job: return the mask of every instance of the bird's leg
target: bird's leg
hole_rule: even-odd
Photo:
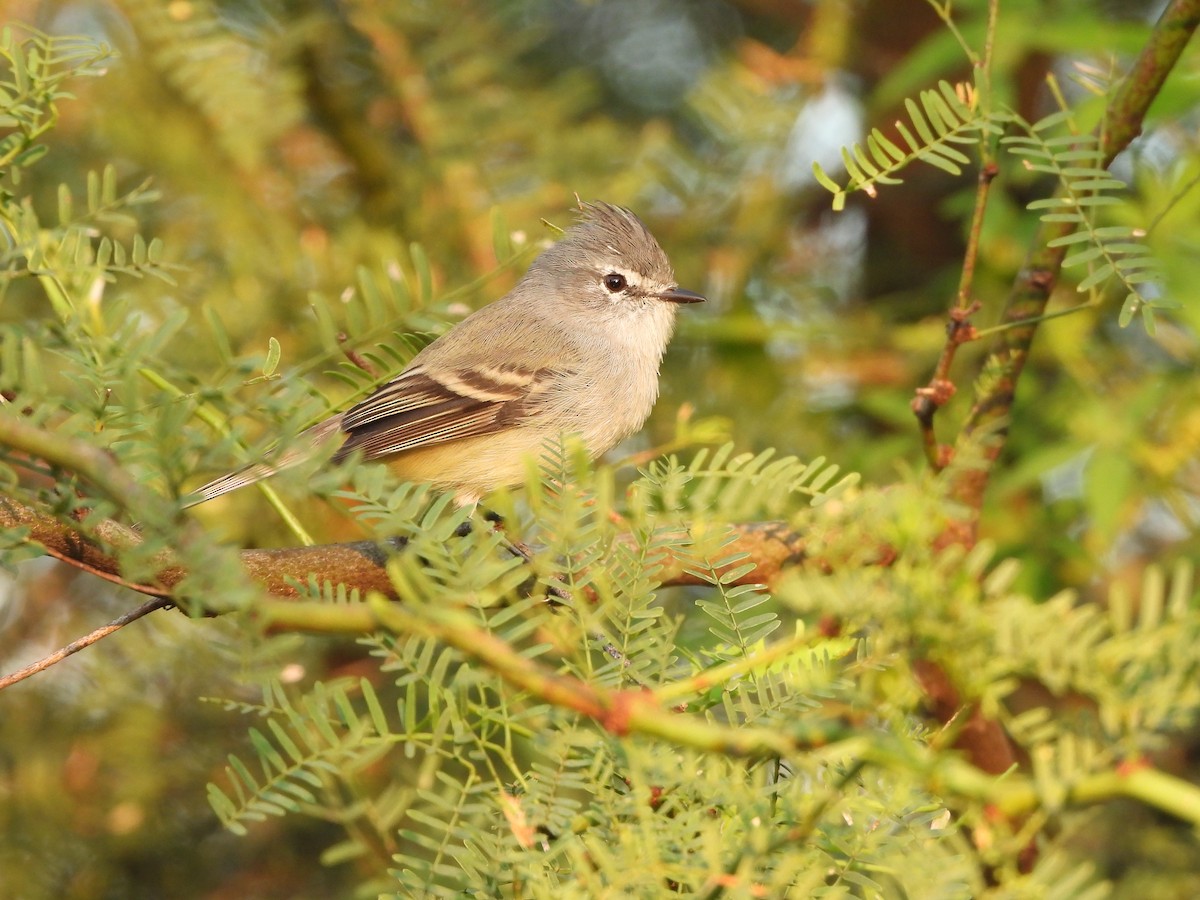
[[[519,558],[527,565],[532,565],[534,551],[526,544],[510,537],[505,533],[503,516],[491,510],[482,509],[482,518],[501,534],[505,548],[514,556]],[[565,587],[547,586],[547,601],[554,605],[571,601],[571,594]],[[474,524],[474,513],[471,518],[464,520],[455,531],[456,536],[465,537],[472,532]],[[481,512],[478,506],[474,512]]]

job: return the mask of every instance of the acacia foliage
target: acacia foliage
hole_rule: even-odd
[[[261,699],[230,686],[218,707],[257,718],[207,795],[223,823],[249,836],[285,817],[335,823],[320,855],[365,893],[654,893],[930,896],[1084,896],[1106,890],[1088,832],[1111,801],[1128,796],[1194,823],[1198,811],[1186,779],[1163,784],[1127,776],[1195,724],[1195,581],[1189,565],[1164,563],[1084,599],[1060,584],[1104,581],[1107,551],[1150,557],[1155,504],[1168,505],[1181,528],[1193,493],[1195,381],[1173,378],[1194,359],[1194,305],[1184,305],[1157,344],[1112,337],[1106,327],[1183,298],[1190,230],[1152,227],[1194,201],[1185,184],[1196,159],[1184,142],[1178,169],[1141,167],[1121,181],[1099,173],[1083,127],[1058,115],[1009,132],[1030,181],[1036,215],[1071,217],[1068,240],[1086,299],[1067,334],[1103,351],[1092,357],[1060,347],[1051,360],[1081,391],[1043,394],[1048,419],[1067,409],[1100,413],[1034,454],[1015,427],[1018,464],[997,495],[1013,497],[1053,464],[1087,466],[1088,480],[1058,530],[999,513],[984,520],[1006,546],[934,552],[943,525],[957,514],[943,478],[906,477],[888,490],[841,481],[842,470],[871,452],[829,440],[831,463],[751,452],[721,446],[719,424],[682,418],[655,433],[667,456],[616,482],[610,470],[590,471],[562,447],[533,472],[525,500],[497,499],[519,535],[538,548],[528,566],[505,551],[502,536],[481,530],[453,540],[463,517],[427,490],[394,485],[381,469],[356,469],[347,499],[357,526],[410,542],[390,567],[415,612],[435,621],[448,609],[555,674],[611,690],[661,691],[681,731],[673,741],[617,733],[504,680],[465,649],[419,634],[381,632],[361,638],[373,664],[366,673],[283,683],[275,645],[228,653],[261,684]],[[107,60],[92,44],[8,32],[14,141],[6,143],[6,320],[0,334],[1,383],[45,429],[104,445],[137,478],[169,498],[185,492],[196,470],[223,471],[374,385],[479,292],[470,279],[538,243],[507,225],[552,193],[555,174],[602,168],[614,144],[639,148],[625,189],[726,222],[698,174],[737,184],[760,243],[742,261],[789,243],[785,211],[748,203],[764,152],[781,152],[788,116],[718,72],[695,86],[685,124],[708,138],[691,154],[647,122],[637,133],[599,114],[591,84],[519,83],[521,42],[501,41],[501,22],[479,15],[444,37],[417,9],[360,18],[332,38],[403,35],[408,50],[384,57],[416,143],[405,145],[412,165],[380,168],[327,93],[321,135],[297,129],[300,88],[284,42],[268,45],[269,73],[246,98],[229,99],[217,88],[254,61],[246,36],[202,4],[177,28],[152,4],[128,4],[130,23],[179,98],[174,126],[205,138],[177,143],[196,158],[171,169],[170,200],[184,204],[183,169],[221,227],[200,241],[198,219],[169,213],[154,188],[110,165],[43,184],[45,115],[63,101],[61,73],[88,74]],[[147,541],[121,560],[130,576],[151,575],[156,552],[171,547],[193,571],[179,598],[206,609],[254,609],[262,597],[238,575],[230,551],[208,538],[181,545],[178,519],[102,496],[62,469],[31,489],[25,460],[8,459],[11,496],[51,507],[85,531],[96,518],[117,514],[142,523]],[[950,748],[965,720],[931,726],[916,671],[923,661],[944,670],[961,698],[1004,726],[1020,750],[1021,769],[1002,781],[979,777]],[[799,571],[767,588],[724,550],[727,524],[768,516],[805,531],[812,556],[843,561],[832,575]],[[460,163],[483,151],[497,186],[529,178],[503,149],[528,139],[490,86],[496,83],[559,126],[537,128],[540,188],[486,216],[469,203],[478,170]],[[776,735],[788,752],[722,752],[703,742],[703,727]],[[744,281],[768,318],[789,282],[785,264],[760,275],[747,263]],[[682,591],[660,585],[665,552],[688,555],[700,587]],[[350,166],[365,186],[352,201],[346,178],[324,193],[315,160]],[[879,141],[846,157],[870,179],[880,154],[905,163]],[[333,604],[368,603],[337,585],[309,584],[308,596]],[[1010,248],[996,225],[980,256],[1001,271]],[[971,140],[1016,121],[993,110]],[[306,485],[330,495],[348,473],[335,472]],[[218,512],[212,520],[234,531],[264,533]],[[339,227],[314,227],[303,196]],[[884,544],[899,551],[893,566],[870,566]],[[1072,527],[1093,554],[1061,549]],[[1125,301],[1107,302],[1103,280],[1117,278]],[[998,202],[1001,226],[1015,221],[1020,204]],[[870,412],[887,422],[892,398],[877,395]],[[444,228],[436,253],[412,238]],[[13,532],[10,561],[35,552]],[[117,72],[97,83],[145,91]],[[1039,853],[1031,872],[1018,865],[1031,841]],[[376,371],[342,360],[347,343]],[[177,142],[143,148],[142,166]],[[309,166],[276,166],[308,148]],[[297,327],[298,284],[311,290]],[[1055,566],[1038,551],[1057,535]],[[468,137],[482,129],[493,138],[484,150]],[[227,188],[201,192],[205,176]]]

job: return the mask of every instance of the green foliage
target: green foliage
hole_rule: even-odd
[[[353,700],[346,684],[319,685],[296,706],[278,683],[265,686],[263,702],[254,712],[264,718],[268,735],[256,728],[250,729],[250,740],[262,766],[257,777],[237,756],[230,756],[227,779],[232,788],[232,797],[210,784],[209,800],[224,825],[237,833],[245,834],[245,823],[290,812],[315,811],[318,791],[324,797],[334,779],[346,780],[378,760],[392,745],[385,717],[370,683],[363,679],[356,687]]]
[[[644,474],[644,479],[638,490],[648,492],[643,502],[655,508],[703,515],[730,521],[744,521],[758,511],[768,516],[778,516],[789,506],[796,492],[808,496],[816,504],[857,482],[857,475],[852,472],[835,482],[841,468],[820,457],[807,463],[788,456],[777,458],[774,450],[767,450],[757,454],[735,454],[734,444],[726,444],[713,451],[701,449],[687,466],[680,465],[673,459],[656,463]]]
[[[1144,232],[1127,225],[1100,225],[1096,220],[1103,207],[1119,206],[1120,201],[1113,193],[1125,190],[1126,184],[1103,167],[1103,153],[1097,136],[1072,133],[1048,136],[1055,128],[1071,121],[1069,115],[1064,112],[1050,115],[1032,125],[1015,116],[1014,121],[1027,133],[1003,137],[1001,141],[1030,171],[1048,174],[1056,179],[1060,191],[1052,198],[1031,201],[1026,208],[1046,211],[1039,216],[1044,223],[1060,223],[1072,229],[1069,233],[1052,239],[1047,246],[1070,248],[1062,267],[1088,266],[1088,273],[1077,285],[1078,292],[1094,292],[1111,278],[1119,282],[1126,294],[1120,312],[1120,326],[1125,327],[1140,310],[1147,332],[1154,334],[1154,309],[1175,308],[1178,304],[1149,297],[1144,290],[1161,279],[1156,262],[1139,236]]]
[[[112,54],[108,48],[81,37],[56,37],[40,33],[32,29],[9,25],[0,31],[0,125],[9,132],[0,140],[0,168],[13,185],[20,183],[22,173],[44,156],[48,148],[37,141],[57,124],[59,102],[74,96],[64,89],[65,82],[77,77],[101,75]],[[0,197],[7,202],[13,197],[5,191]]]
[[[240,166],[258,165],[268,142],[296,125],[303,111],[298,94],[301,84],[299,79],[271,66],[265,78],[259,48],[221,22],[218,8],[202,1],[192,4],[184,11],[173,11],[159,3],[136,0],[123,9],[132,27],[138,32],[153,67],[162,74],[169,87],[198,112],[222,152]]]
[[[594,72],[556,73],[527,15],[549,31],[564,5],[484,4],[315,7],[302,14],[202,1],[121,6],[138,52],[89,99],[91,118],[57,120],[67,78],[93,73],[111,57],[94,43],[1,32],[4,172],[0,412],[101,448],[138,481],[169,497],[264,452],[379,383],[472,306],[500,293],[537,239],[509,227],[562,216],[574,189],[644,209],[678,266],[730,314],[686,319],[668,362],[660,418],[630,450],[636,465],[592,468],[575,445],[551,446],[521,492],[488,498],[505,522],[498,530],[429,487],[397,484],[382,465],[318,471],[321,461],[279,479],[281,490],[332,499],[288,511],[323,541],[370,536],[387,548],[389,578],[418,622],[460,612],[478,631],[476,648],[382,627],[353,646],[317,641],[266,642],[253,633],[262,592],[242,575],[235,552],[182,518],[143,509],[66,472],[6,452],[0,472],[7,497],[48,510],[87,535],[107,515],[141,523],[144,543],[119,555],[128,573],[151,575],[166,550],[191,572],[178,598],[206,611],[248,610],[228,625],[179,619],[140,681],[114,666],[5,714],[7,742],[62,726],[58,710],[79,710],[53,756],[6,742],[17,802],[50,784],[45,809],[79,817],[38,838],[59,863],[63,832],[87,861],[146,847],[127,872],[192,865],[226,893],[247,891],[204,848],[244,852],[281,896],[564,896],[1101,897],[1121,875],[1110,851],[1131,845],[1126,829],[1098,850],[1094,824],[1131,795],[1154,821],[1137,830],[1145,848],[1170,817],[1200,817],[1188,771],[1159,793],[1129,794],[1126,775],[1180,750],[1197,721],[1197,591],[1192,567],[1168,562],[1194,545],[1195,313],[1186,303],[1154,333],[1116,338],[1080,314],[1046,329],[1011,439],[1013,462],[973,552],[933,549],[960,512],[948,498],[950,479],[914,477],[907,390],[941,348],[943,286],[932,268],[914,285],[875,294],[803,220],[816,204],[778,178],[808,85],[730,57],[714,61],[676,110],[647,117],[618,105]],[[992,93],[953,89],[945,48],[976,44],[972,3],[936,5],[947,27],[896,70],[914,86],[894,136],[875,130],[845,151],[846,184],[815,171],[836,202],[892,184],[916,160],[958,177],[972,146],[1034,176],[1032,204],[1094,299],[1114,280],[1146,323],[1193,279],[1195,152],[1158,174],[1134,161],[1127,185],[1101,168],[1097,145],[1063,116],[1017,115],[1004,105],[1005,61],[1035,56],[1037,21],[1014,2],[1002,4],[1027,42],[1003,48]],[[503,677],[479,653],[498,644],[558,685],[660,702],[676,739],[650,738],[613,715],[585,713]],[[982,234],[975,294],[984,299],[1012,278],[1034,219],[997,190]],[[975,705],[1010,734],[1022,764],[1000,780],[968,766],[955,746]],[[211,837],[212,816],[194,813],[169,853],[147,829],[122,832],[125,810],[174,808],[175,794],[195,798],[206,780],[212,813],[238,840]],[[248,491],[194,513],[250,545],[289,541]],[[784,575],[757,570],[732,540],[747,521],[803,538]],[[2,870],[23,873],[45,810],[26,805],[13,818],[22,834],[0,848]],[[934,727],[919,680],[926,663],[944,672],[959,694],[950,723]],[[388,606],[313,575],[299,598],[356,614]],[[90,737],[124,712],[143,719],[117,753],[106,745],[89,783]],[[675,409],[685,400],[738,419],[735,441],[702,447],[718,429]],[[1088,484],[1067,501],[1050,499],[1048,470],[1074,461]],[[207,735],[175,719],[196,694],[221,695]],[[788,753],[743,752],[736,739],[760,729],[787,743]],[[79,609],[96,593],[90,581],[41,592]],[[30,556],[27,530],[12,530],[0,541],[8,565]],[[1185,874],[1194,866],[1194,836],[1176,829]],[[623,4],[624,31],[660,4]],[[943,217],[965,216],[958,197],[925,203]],[[1091,50],[1085,29],[1060,26],[1054,37]],[[253,719],[242,744],[229,748],[232,716]],[[88,885],[53,883],[45,896],[83,896]],[[725,729],[726,746],[701,743],[702,728]],[[162,683],[187,685],[182,698],[156,700]],[[814,18],[848,10],[847,4],[811,3]],[[873,460],[865,488],[845,470]],[[745,60],[774,51],[746,37]],[[1136,591],[1118,582],[1125,566],[1140,573]]]
[[[913,648],[944,667],[963,691],[1000,713],[1026,682],[1043,683],[1055,696],[1087,698],[1079,714],[1054,716],[1043,705],[1004,719],[1013,737],[1032,754],[1039,802],[1069,836],[1081,819],[1063,800],[1073,787],[1153,750],[1165,736],[1196,724],[1200,697],[1194,688],[1195,586],[1186,566],[1167,579],[1152,570],[1139,599],[1114,595],[1105,611],[1065,596],[1041,604],[1013,589],[1014,563],[993,561],[989,551],[933,553],[918,538],[903,559],[886,569],[792,576],[776,593],[752,584],[740,595],[721,584],[738,570],[717,541],[680,538],[672,515],[615,560],[593,548],[611,546],[616,530],[603,508],[569,498],[604,496],[603,480],[575,466],[571,490],[552,489],[556,513],[524,527],[553,531],[559,542],[541,582],[593,590],[598,604],[526,595],[519,576],[487,553],[475,556],[476,539],[495,553],[496,535],[463,539],[469,549],[445,548],[455,518],[437,514],[410,533],[392,576],[419,608],[462,604],[491,635],[568,678],[641,691],[696,681],[671,715],[742,727],[822,728],[833,710],[861,710],[871,727],[785,759],[744,760],[601,730],[594,722],[513,687],[439,642],[397,634],[366,638],[384,681],[347,688],[319,684],[290,700],[277,687],[256,713],[268,723],[251,731],[251,760],[231,762],[227,786],[210,788],[215,810],[234,829],[262,815],[308,814],[344,823],[348,841],[328,850],[329,862],[390,853],[394,894],[627,893],[801,890],[806,897],[865,892],[971,897],[985,890],[968,859],[962,827],[990,827],[1003,890],[1073,896],[1104,889],[1087,866],[1070,865],[1051,841],[1046,865],[1024,875],[1002,863],[1023,838],[995,830],[983,798],[953,789],[946,760],[921,761],[920,695],[908,688]],[[931,495],[915,490],[883,498],[869,491],[842,499],[861,533],[913,537],[913,524],[928,516]],[[696,570],[715,587],[671,602],[654,580],[665,543],[696,554]],[[802,649],[770,664],[753,662],[767,633],[787,619]],[[850,641],[806,633],[796,617],[837,616],[858,638]],[[708,682],[704,675],[728,658],[752,663],[743,677]],[[697,480],[752,478],[728,460]],[[680,654],[678,635],[691,631],[688,652]],[[776,612],[754,621],[767,602]],[[793,509],[808,498],[794,490]],[[704,517],[688,519],[701,533]]]
[[[971,159],[954,145],[975,146],[1001,133],[1008,114],[990,112],[979,107],[974,90],[965,83],[954,85],[942,80],[936,90],[925,90],[919,94],[920,104],[911,99],[904,100],[911,128],[901,119],[894,123],[895,130],[908,149],[900,147],[877,128],[872,129],[866,140],[866,150],[858,143],[842,150],[842,159],[850,179],[844,187],[837,184],[818,163],[813,162],[813,173],[818,182],[833,194],[833,210],[843,210],[849,193],[861,190],[871,196],[876,195],[876,185],[896,185],[902,182],[894,175],[914,162],[921,161],[957,177]]]
[[[901,184],[896,174],[918,159],[957,177],[971,160],[953,145],[973,145],[982,161],[991,158],[991,144],[996,141],[1020,160],[1025,171],[1052,176],[1058,188],[1053,197],[1030,201],[1026,208],[1038,212],[1043,223],[1062,226],[1065,232],[1047,242],[1050,248],[1068,248],[1062,267],[1087,266],[1087,273],[1079,282],[1076,290],[1097,295],[1105,283],[1116,280],[1125,292],[1118,321],[1125,328],[1139,312],[1147,331],[1154,335],[1156,310],[1179,308],[1178,302],[1156,298],[1161,286],[1160,268],[1142,239],[1146,229],[1127,225],[1104,225],[1098,220],[1104,208],[1121,205],[1117,194],[1128,186],[1106,168],[1100,136],[1078,132],[1071,109],[1062,109],[1031,124],[1012,109],[991,110],[979,104],[977,92],[968,85],[940,81],[937,89],[920,92],[920,105],[908,97],[904,102],[913,128],[898,120],[894,126],[908,148],[904,151],[875,127],[868,136],[865,151],[859,143],[842,149],[842,159],[851,180],[842,187],[815,161],[812,168],[817,182],[833,194],[833,209],[843,211],[849,193],[859,190],[876,197],[876,186]],[[1007,125],[1015,126],[1022,134],[1003,134]]]

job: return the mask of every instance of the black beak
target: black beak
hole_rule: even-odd
[[[658,298],[665,301],[681,304],[686,304],[703,302],[707,299],[699,294],[680,288],[674,288],[657,294]]]

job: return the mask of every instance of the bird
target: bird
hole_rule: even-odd
[[[576,434],[593,460],[642,427],[658,397],[660,366],[673,331],[678,306],[705,301],[702,295],[679,287],[668,257],[642,221],[627,208],[603,202],[580,203],[580,218],[558,240],[538,255],[510,293],[472,313],[420,351],[400,374],[354,405],[314,425],[274,455],[202,485],[186,499],[190,507],[268,477],[307,458],[329,441],[342,440],[331,461],[338,463],[353,456],[386,462],[404,481],[425,482],[453,492],[459,505],[476,504],[486,493],[523,482],[527,458],[564,434]]]

